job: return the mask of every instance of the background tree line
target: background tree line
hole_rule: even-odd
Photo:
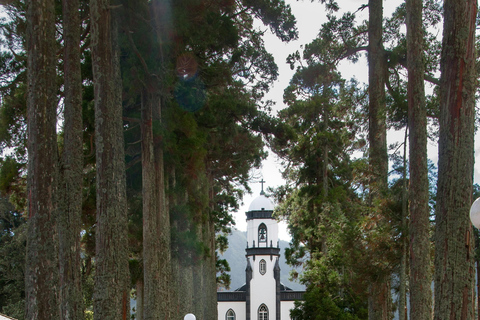
[[[277,213],[288,219],[293,243],[286,255],[292,264],[304,264],[303,282],[308,286],[305,299],[291,314],[300,319],[390,319],[396,306],[401,319],[406,319],[406,298],[410,298],[410,319],[472,319],[474,315],[474,239],[467,213],[472,202],[476,68],[476,30],[477,4],[474,0],[406,1],[389,17],[384,17],[382,0],[370,0],[356,11],[337,14],[342,2],[322,1],[329,16],[315,40],[287,60],[296,71],[283,97],[287,107],[274,118],[262,98],[279,71],[253,22],[258,18],[283,41],[296,40],[295,20],[288,5],[277,0],[213,1],[194,0],[164,1],[94,0],[88,1],[13,1],[4,6],[9,18],[1,24],[3,33],[0,142],[7,154],[1,159],[2,232],[1,311],[22,319],[126,319],[129,315],[130,290],[135,287],[136,319],[172,319],[191,311],[200,319],[216,319],[216,285],[228,285],[228,265],[217,259],[215,252],[226,247],[224,236],[232,222],[231,214],[248,185],[250,168],[260,166],[265,142],[284,160],[286,185],[274,191],[280,205]],[[357,61],[362,53],[368,53],[368,87],[342,77],[337,67],[342,60]],[[438,183],[427,158],[427,138],[439,141]],[[389,149],[386,138],[388,129],[405,130],[405,140]],[[430,27],[443,25],[444,37],[439,40]],[[357,23],[356,14],[368,9],[368,21]],[[432,314],[431,281],[435,281],[435,309]],[[434,84],[433,94],[426,95],[424,81]],[[392,301],[391,289],[398,290],[398,301]]]

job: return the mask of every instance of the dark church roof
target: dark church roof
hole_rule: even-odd
[[[217,292],[217,301],[221,302],[230,301],[246,301],[246,284],[232,292]],[[295,291],[282,284],[280,286],[280,301],[288,301],[303,300],[303,298],[305,291]]]
[[[217,292],[217,301],[246,301],[246,295],[247,285],[246,284],[232,292]],[[280,301],[288,301],[303,300],[304,291],[295,291],[281,283],[280,286]]]
[[[281,293],[283,291],[293,291],[292,289],[286,286],[282,283],[280,283],[280,289]],[[247,286],[245,283],[243,286],[235,290],[234,291],[234,292],[238,292],[242,291],[243,292],[247,290]]]

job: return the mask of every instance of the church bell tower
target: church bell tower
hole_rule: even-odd
[[[280,251],[278,237],[278,224],[273,215],[274,205],[265,195],[263,188],[263,179],[262,181],[262,190],[259,196],[252,201],[246,214],[247,224],[247,238],[246,257],[247,261],[246,276],[246,320],[280,320],[280,272],[279,261]]]

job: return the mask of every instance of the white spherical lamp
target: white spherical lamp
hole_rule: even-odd
[[[184,320],[196,320],[196,318],[194,314],[190,313],[189,313],[184,316]]]
[[[470,219],[472,223],[476,228],[480,229],[480,198],[477,198],[472,205],[470,211]]]

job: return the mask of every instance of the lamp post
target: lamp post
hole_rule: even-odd
[[[473,203],[470,209],[470,219],[473,225],[478,229],[480,229],[480,197],[473,202]],[[478,261],[478,257],[475,253],[474,255],[476,262],[476,270],[477,276],[476,274],[477,279],[480,279],[480,266]],[[477,283],[477,292],[480,292],[480,283],[478,280]],[[480,296],[477,295],[477,304],[480,303]],[[473,232],[475,233],[473,234],[479,234],[477,233]],[[476,245],[478,246],[478,242]],[[477,239],[474,240],[477,241]]]
[[[470,219],[473,225],[478,229],[480,229],[480,198],[477,198],[472,205],[470,209]]]
[[[196,320],[196,318],[194,314],[190,313],[189,313],[184,316],[184,320]]]

